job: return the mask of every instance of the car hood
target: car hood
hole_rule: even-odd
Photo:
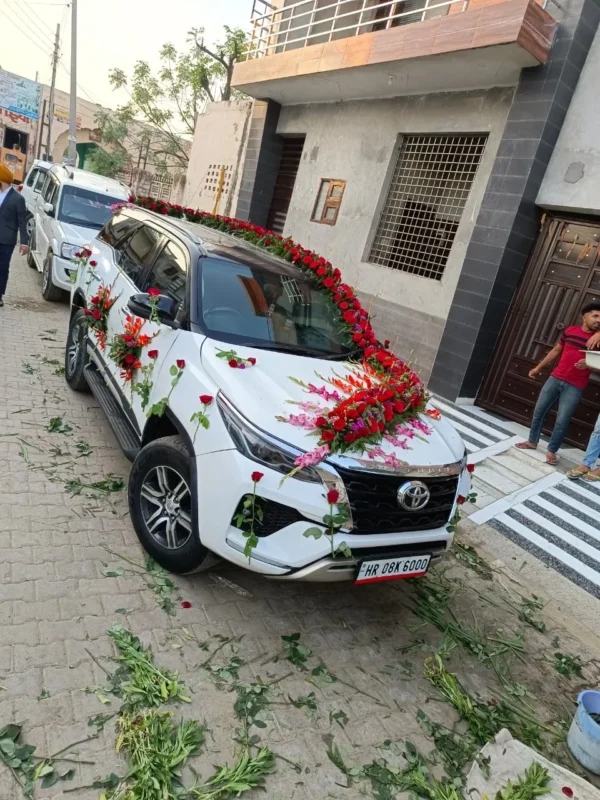
[[[220,358],[217,354],[232,347],[207,338],[202,346],[202,365],[226,397],[232,402],[242,415],[257,427],[305,451],[314,449],[318,438],[303,429],[277,419],[278,416],[302,413],[294,403],[320,399],[314,394],[310,394],[290,378],[322,386],[325,378],[345,375],[346,367],[342,363],[241,346],[234,347],[237,355],[244,358],[255,357],[258,363],[243,369],[230,368],[227,358]],[[401,449],[384,440],[380,445],[384,451],[411,465],[424,466],[436,466],[454,463],[460,460],[465,452],[464,443],[452,425],[446,419],[435,420],[426,415],[422,418],[430,430],[429,434],[419,433],[408,442],[409,449]],[[349,452],[349,456],[360,455]]]
[[[64,242],[75,245],[88,245],[97,237],[98,229],[82,226],[78,226],[68,223],[59,221],[59,229]]]

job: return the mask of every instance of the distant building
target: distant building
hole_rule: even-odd
[[[47,157],[46,144],[49,118],[52,114],[52,125],[50,155],[52,161],[61,162],[68,147],[69,111],[70,100],[69,94],[55,89],[53,108],[50,110],[50,87],[0,70],[0,156],[3,150],[11,150],[16,144],[26,156],[25,172],[33,159]],[[136,136],[133,142],[124,142],[123,147],[127,152],[126,167],[119,177],[137,192],[152,194],[167,200],[171,198],[174,182],[179,182],[181,173],[185,172],[176,160],[171,161],[171,168],[165,172],[152,163],[146,142],[152,137],[152,127],[139,125],[139,131],[148,131],[148,137]],[[77,141],[78,167],[85,168],[87,159],[95,148],[103,147],[101,131],[97,128],[96,117],[98,111],[109,111],[96,103],[77,97]],[[191,143],[182,139],[182,147],[190,149]]]

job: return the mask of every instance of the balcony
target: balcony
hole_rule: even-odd
[[[232,86],[258,99],[272,99],[284,104],[387,97],[428,92],[466,90],[516,84],[520,69],[545,63],[557,25],[549,13],[533,0],[389,0],[253,0],[252,21],[247,60],[235,66]]]

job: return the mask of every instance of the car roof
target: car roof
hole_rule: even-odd
[[[303,272],[298,266],[270,253],[259,247],[232,235],[203,225],[198,223],[166,216],[138,207],[129,207],[126,212],[133,217],[152,222],[187,239],[199,249],[202,255],[223,260],[235,264],[243,264],[286,275],[298,279]]]
[[[29,171],[35,168],[50,169],[55,163],[47,161],[40,159],[35,159],[32,163]]]
[[[71,167],[63,164],[53,164],[51,172],[61,183],[75,185],[95,191],[102,192],[123,197],[128,196],[130,192],[129,187],[117,180],[105,177],[89,171]]]

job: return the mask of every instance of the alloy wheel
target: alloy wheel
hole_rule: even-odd
[[[146,528],[155,541],[166,549],[173,550],[183,547],[192,535],[192,525],[191,506],[192,500],[190,488],[185,480],[177,470],[167,466],[158,466],[153,468],[146,474],[141,487],[141,511]]]
[[[67,368],[69,376],[73,375],[75,371],[81,345],[81,325],[76,324],[72,326],[70,338],[67,350]]]

